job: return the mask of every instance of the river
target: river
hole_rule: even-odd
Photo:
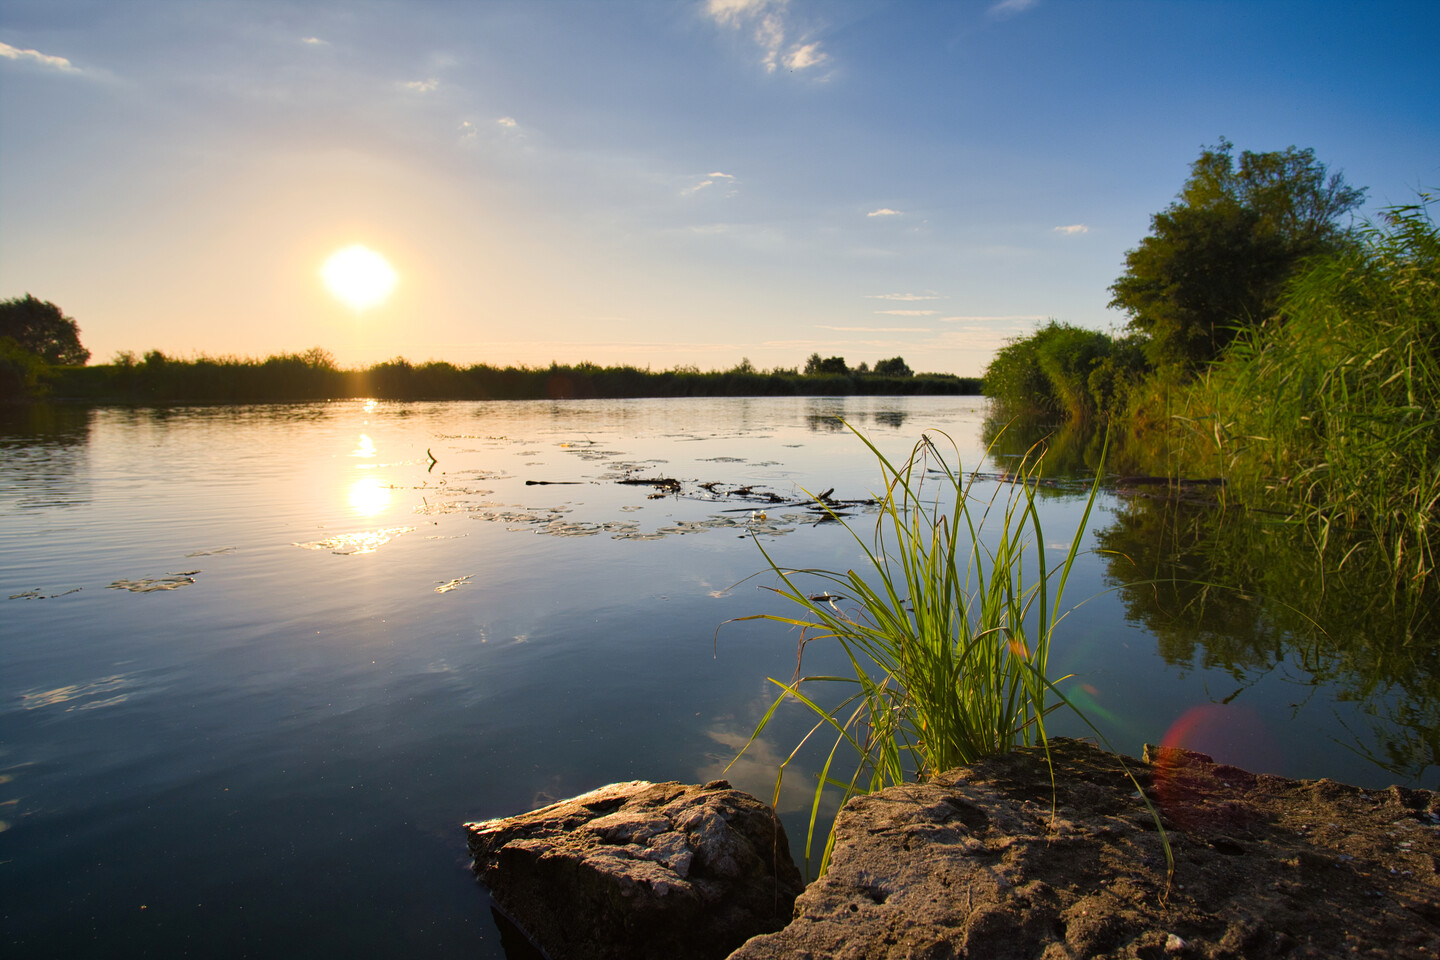
[[[617,779],[704,781],[720,776],[774,697],[768,679],[794,673],[797,637],[776,624],[726,620],[780,609],[758,543],[784,565],[842,567],[859,562],[855,541],[796,501],[830,487],[836,499],[864,499],[880,479],[873,458],[838,419],[850,421],[889,454],[903,457],[924,432],[953,436],[963,468],[985,470],[976,497],[1004,496],[1004,457],[985,454],[979,398],[869,397],[459,403],[335,403],[168,409],[20,407],[0,411],[0,912],[11,955],[68,957],[364,955],[504,957],[486,895],[470,879],[461,822],[519,812]],[[1324,645],[1245,589],[1180,587],[1157,564],[1195,560],[1194,525],[1159,501],[1105,492],[1088,521],[1050,671],[1118,751],[1168,739],[1261,772],[1436,788],[1433,655],[1388,674],[1345,646]],[[726,777],[768,800],[777,763],[809,726],[802,710],[786,711]],[[1047,552],[1062,559],[1084,509],[1084,492],[1073,482],[1046,488],[1040,504]],[[804,769],[788,775],[781,809],[799,857],[809,793]],[[1090,736],[1088,727],[1060,712],[1051,731]],[[861,507],[850,521],[862,531],[872,522]]]

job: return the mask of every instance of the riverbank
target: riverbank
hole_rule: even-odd
[[[1045,748],[1025,748],[946,772],[926,783],[901,785],[852,800],[840,813],[830,871],[801,891],[788,926],[746,940],[728,960],[779,960],[796,957],[1122,958],[1328,957],[1349,954],[1434,959],[1440,948],[1440,799],[1431,791],[1400,788],[1368,791],[1329,780],[1294,780],[1252,773],[1176,747],[1146,749],[1145,759],[1124,758],[1075,739],[1055,739]],[[660,955],[698,958],[726,956],[725,940],[766,922],[770,903],[792,899],[794,868],[784,850],[768,855],[774,823],[756,813],[764,807],[720,781],[703,786],[619,784],[518,817],[467,825],[473,867],[508,913],[531,924],[530,933],[554,960]],[[702,909],[708,928],[694,914],[709,899],[726,904],[726,883],[739,895],[767,894],[729,928],[715,930],[719,908]],[[666,933],[664,953],[648,952],[656,930]]]
[[[1328,780],[1294,780],[1248,772],[1181,749],[1147,748],[1146,760],[1126,759],[1072,739],[1050,743],[1051,769],[1041,748],[1028,748],[949,772],[926,784],[905,785],[852,801],[840,816],[831,871],[799,896],[795,919],[784,931],[750,940],[730,960],[758,960],[809,955],[839,957],[961,956],[973,960],[1006,957],[1329,957],[1354,954],[1406,958],[1434,958],[1440,945],[1440,803],[1435,792],[1400,788],[1370,791]],[[1152,815],[1135,793],[1132,773],[1162,816],[1174,862],[1173,877]]]

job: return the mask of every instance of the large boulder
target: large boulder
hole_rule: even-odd
[[[473,869],[500,907],[553,960],[721,959],[751,936],[779,929],[791,918],[795,898],[803,886],[783,829],[770,807],[721,780],[699,786],[639,781],[616,784],[519,816],[466,824]]]
[[[1049,752],[1027,749],[955,770],[924,784],[904,785],[852,800],[840,813],[831,867],[796,902],[796,919],[782,931],[754,938],[732,954],[731,960],[818,960],[822,958],[1040,958],[1303,958],[1353,955],[1416,958],[1440,956],[1440,801],[1433,792],[1398,788],[1368,791],[1326,780],[1299,781],[1252,774],[1182,750],[1147,750],[1146,760],[1126,760],[1075,740],[1053,740]],[[1176,866],[1170,879],[1160,830],[1127,771],[1127,765],[1162,816]]]

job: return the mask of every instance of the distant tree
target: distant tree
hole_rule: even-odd
[[[1175,202],[1151,218],[1151,233],[1126,254],[1126,270],[1111,287],[1111,306],[1128,312],[1130,328],[1147,336],[1146,353],[1152,364],[1191,368],[1216,358],[1241,327],[1258,325],[1274,314],[1284,285],[1306,258],[1342,249],[1351,238],[1338,220],[1364,202],[1364,190],[1348,186],[1340,173],[1329,175],[1310,149],[1262,153],[1242,152],[1237,165],[1232,156],[1233,144],[1223,138],[1216,146],[1203,149]]]
[[[0,400],[17,400],[34,398],[43,392],[42,381],[44,366],[39,357],[19,345],[13,338],[0,336]]]
[[[880,360],[875,364],[874,373],[881,376],[904,378],[912,377],[914,373],[901,357],[897,356],[893,358]]]
[[[337,369],[335,358],[331,352],[317,345],[308,349],[298,356],[306,365],[314,369],[329,370]]]
[[[13,298],[0,302],[0,337],[8,337],[20,347],[50,364],[57,365],[84,365],[91,353],[80,344],[77,322],[62,313],[53,303],[39,300],[27,293],[24,298]]]
[[[746,375],[755,374],[758,372],[751,360],[747,357],[742,357],[741,362],[734,367],[728,372],[735,374]]]
[[[807,375],[845,375],[850,372],[843,357],[833,357],[822,359],[818,353],[814,353],[807,360],[804,372]]]

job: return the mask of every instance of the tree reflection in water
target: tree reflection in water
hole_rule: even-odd
[[[1097,545],[1130,619],[1154,634],[1159,655],[1172,666],[1225,670],[1238,684],[1227,703],[1277,668],[1310,691],[1305,700],[1325,688],[1340,702],[1353,703],[1369,729],[1345,725],[1353,741],[1345,745],[1388,772],[1417,781],[1440,766],[1440,592],[1434,580],[1419,588],[1397,583],[1373,544],[1358,538],[1339,543],[1334,531],[1323,557],[1306,526],[1228,500],[1221,489],[1203,487],[1127,486],[1122,477],[1166,475],[1167,451],[1112,442],[1107,460],[1118,487],[1112,525],[1096,531]],[[1038,442],[1045,453],[1045,475],[1059,480],[1092,474],[1104,449],[1103,431],[1081,426],[988,423],[984,434],[999,472]]]

